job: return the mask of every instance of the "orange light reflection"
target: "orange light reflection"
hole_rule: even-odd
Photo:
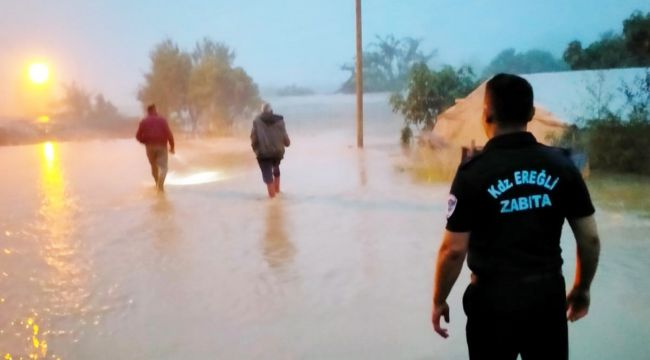
[[[68,314],[81,304],[86,292],[83,286],[85,275],[82,265],[79,261],[79,244],[74,240],[75,218],[76,208],[74,199],[68,194],[67,185],[61,164],[58,144],[51,142],[42,143],[41,188],[42,202],[39,210],[43,232],[40,244],[42,248],[42,256],[49,268],[48,274],[44,274],[47,279],[44,283],[48,293],[53,294],[51,298],[46,300],[50,305],[51,312],[61,314]],[[37,326],[34,318],[29,318],[27,325],[33,329],[31,358],[43,358],[54,355],[48,354],[47,341],[47,331],[43,331],[48,322],[45,317]]]
[[[46,161],[47,168],[51,170],[53,168],[55,157],[55,151],[54,144],[50,142],[47,142],[43,144],[43,151],[44,157]],[[51,172],[46,172],[46,177],[52,177],[53,173],[50,171]],[[56,174],[54,174],[55,176],[56,178]]]

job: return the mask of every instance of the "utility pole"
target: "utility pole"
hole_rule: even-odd
[[[363,65],[362,42],[361,0],[356,0],[356,67],[355,72],[356,94],[356,121],[357,143],[358,148],[363,148]]]

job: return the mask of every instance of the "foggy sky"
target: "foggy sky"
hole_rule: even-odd
[[[0,0],[0,96],[8,91],[5,85],[21,71],[20,67],[32,59],[42,59],[50,64],[58,82],[76,82],[92,91],[100,91],[129,113],[137,111],[135,94],[149,65],[148,53],[155,44],[168,36],[188,50],[204,36],[227,43],[237,51],[236,65],[243,66],[262,88],[283,86],[293,84],[312,87],[322,91],[334,91],[348,74],[339,70],[340,65],[352,60],[354,53],[354,0],[348,0],[193,0],[166,2],[155,0],[69,0],[56,2],[48,0]],[[569,41],[576,39],[588,44],[607,30],[620,30],[622,21],[634,10],[650,11],[650,3],[646,0],[543,0],[533,1],[509,0],[364,0],[364,43],[372,42],[376,34],[423,38],[423,50],[438,50],[434,63],[485,65],[501,50],[512,46],[520,51],[536,48],[547,49],[559,57]]]

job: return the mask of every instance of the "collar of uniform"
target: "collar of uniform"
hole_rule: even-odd
[[[536,139],[532,133],[525,131],[520,132],[512,133],[497,136],[489,140],[486,144],[484,149],[486,150],[500,148],[518,148],[527,146],[532,145],[537,143]]]

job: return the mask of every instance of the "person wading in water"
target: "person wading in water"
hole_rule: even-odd
[[[270,104],[266,103],[262,105],[262,112],[254,119],[250,137],[252,148],[256,155],[264,183],[266,184],[269,197],[273,198],[276,194],[280,192],[280,163],[284,157],[285,147],[290,146],[290,140],[286,128],[283,116],[274,114]]]
[[[136,135],[136,140],[145,145],[147,157],[151,167],[151,173],[155,182],[156,187],[160,192],[164,191],[164,184],[168,168],[168,152],[167,145],[169,142],[169,153],[174,154],[175,150],[174,138],[166,119],[158,115],[155,105],[153,104],[147,107],[147,115],[140,123]]]

